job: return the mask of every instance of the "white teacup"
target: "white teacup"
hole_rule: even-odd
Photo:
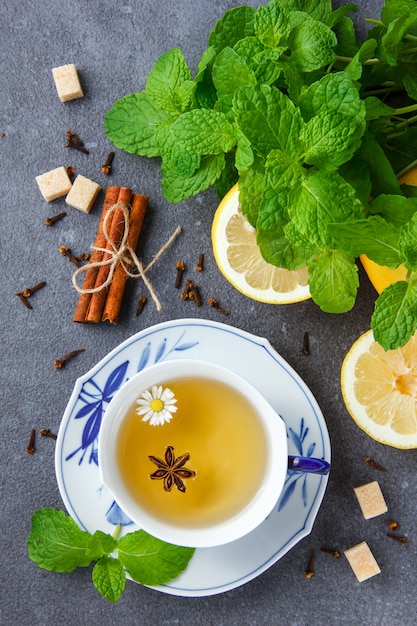
[[[212,363],[196,360],[172,360],[150,366],[134,376],[120,388],[111,401],[103,417],[98,444],[100,478],[121,508],[133,522],[153,536],[173,544],[200,548],[221,545],[238,539],[252,531],[264,521],[277,503],[285,482],[288,464],[287,437],[284,422],[262,395],[244,378],[232,371]],[[160,386],[172,390],[176,397],[173,401],[168,392],[161,398]],[[152,425],[153,421],[163,421],[164,416],[169,420],[162,424]],[[144,398],[139,405],[136,400],[147,390]],[[175,460],[182,456],[177,468]],[[166,410],[158,411],[163,403]]]

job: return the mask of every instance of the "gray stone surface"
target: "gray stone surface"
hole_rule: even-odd
[[[355,339],[368,328],[376,294],[362,270],[358,302],[350,313],[338,316],[321,313],[312,301],[278,308],[248,300],[229,285],[216,267],[211,249],[210,228],[217,201],[213,190],[172,207],[161,194],[159,163],[117,151],[112,175],[108,180],[99,168],[111,146],[103,131],[103,115],[119,96],[144,88],[146,76],[159,55],[175,45],[181,47],[194,72],[210,31],[225,10],[239,4],[228,0],[126,0],[120,3],[107,0],[45,1],[11,0],[1,3],[1,80],[0,95],[1,241],[1,324],[2,346],[1,399],[1,544],[0,623],[5,625],[159,624],[247,626],[257,625],[362,624],[383,626],[416,624],[415,521],[416,488],[415,483],[416,451],[403,451],[385,447],[366,436],[349,417],[340,394],[339,375],[342,359]],[[173,288],[173,268],[180,257],[193,266],[200,250],[206,254],[206,268],[199,281],[205,298],[214,294],[231,313],[226,322],[266,337],[312,388],[326,418],[332,442],[333,464],[327,491],[312,533],[258,579],[223,595],[206,598],[177,598],[129,582],[121,601],[114,606],[99,596],[92,585],[90,568],[63,575],[40,570],[28,559],[26,544],[32,513],[42,507],[63,508],[54,473],[54,441],[37,437],[37,450],[31,457],[24,452],[31,428],[47,427],[56,432],[76,380],[119,343],[141,329],[165,320],[187,317],[202,317],[223,321],[214,310],[182,302]],[[78,253],[88,250],[95,236],[102,194],[89,217],[69,208],[67,218],[49,230],[43,224],[45,217],[67,209],[63,198],[49,205],[41,197],[34,177],[59,165],[70,166],[101,184],[127,185],[151,198],[139,249],[142,258],[148,261],[177,225],[184,227],[181,236],[152,271],[152,280],[164,308],[159,314],[150,301],[140,317],[135,316],[135,300],[143,288],[133,280],[129,283],[119,326],[84,327],[71,322],[77,296],[70,282],[74,267],[57,252],[62,243]],[[343,550],[363,540],[368,541],[381,568],[381,574],[361,584],[357,582],[345,558],[337,559],[318,553],[315,576],[309,581],[302,575],[311,551],[325,545]],[[352,487],[374,479],[379,479],[390,513],[367,522],[361,517]],[[77,64],[86,97],[64,104],[58,100],[50,68],[69,63]],[[32,312],[23,307],[14,293],[43,279],[48,285],[32,298]],[[66,129],[77,131],[90,149],[89,156],[63,148]],[[405,548],[385,537],[389,518],[398,519],[409,541]],[[364,33],[364,16],[378,16],[380,1],[361,1],[356,19]],[[53,359],[79,346],[86,350],[60,371],[53,368]],[[310,332],[310,357],[299,354],[304,330]],[[388,469],[380,474],[363,462],[368,454]]]

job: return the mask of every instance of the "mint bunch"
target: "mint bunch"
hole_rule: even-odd
[[[124,591],[127,571],[133,580],[144,585],[153,586],[163,584],[177,577],[187,566],[195,550],[166,543],[153,537],[142,530],[135,531],[118,538],[98,530],[91,534],[80,529],[74,521],[62,511],[44,508],[34,513],[28,543],[28,557],[43,569],[63,573],[72,571],[78,567],[87,567],[94,562],[92,573],[93,584],[102,596],[113,603],[117,602]]]
[[[257,230],[257,243],[266,262],[294,271],[308,264],[310,289],[313,299],[325,313],[344,313],[354,306],[359,284],[356,258],[362,254],[382,265],[394,268],[403,263],[409,271],[407,279],[388,287],[377,300],[371,323],[376,340],[387,350],[403,346],[417,328],[417,189],[398,183],[398,177],[417,163],[417,3],[413,0],[387,0],[379,20],[367,20],[374,24],[363,42],[358,41],[349,14],[357,9],[351,4],[333,10],[331,0],[273,0],[257,9],[243,6],[228,10],[212,30],[194,78],[180,49],[174,48],[160,57],[147,78],[145,90],[122,97],[104,117],[106,136],[120,149],[146,157],[161,157],[162,191],[169,202],[177,203],[213,185],[221,198],[237,180],[242,212]]]

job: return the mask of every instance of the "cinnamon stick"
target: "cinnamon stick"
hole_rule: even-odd
[[[111,206],[117,202],[120,190],[119,186],[109,186],[106,190],[102,211],[97,231],[96,238],[94,245],[95,248],[105,248],[106,242],[103,231],[103,224],[107,213]],[[79,297],[73,318],[73,322],[86,323],[86,318],[89,307],[92,293],[82,293]],[[98,267],[91,267],[86,271],[83,286],[83,290],[94,288],[98,271]],[[97,250],[93,250],[90,261],[91,263],[101,262],[103,256],[103,252]]]
[[[108,288],[104,288],[99,291],[92,294],[89,307],[86,316],[86,321],[90,323],[98,323],[101,321],[103,310],[107,295]],[[122,210],[117,207],[113,215],[110,228],[108,231],[109,240],[105,247],[110,251],[112,248],[111,241],[116,248],[120,243],[123,237],[125,223]],[[100,267],[96,277],[95,288],[100,287],[107,280],[110,270],[110,265],[104,265]],[[122,186],[118,196],[117,203],[129,206],[132,195],[132,190]],[[112,254],[104,252],[102,259],[104,261],[110,259]]]
[[[102,317],[102,321],[108,321],[113,324],[117,324],[121,307],[127,276],[125,269],[120,264],[116,267],[111,284],[109,287],[105,303]],[[135,251],[144,219],[148,203],[149,197],[139,194],[133,194],[131,203],[131,207],[129,223],[129,231],[126,243],[131,249]],[[133,262],[130,265],[132,268]]]

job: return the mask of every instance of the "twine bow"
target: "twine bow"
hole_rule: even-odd
[[[144,268],[131,246],[127,243],[129,231],[129,208],[123,203],[116,203],[110,207],[105,216],[103,223],[103,233],[106,243],[110,247],[100,248],[102,247],[91,246],[92,250],[102,253],[106,256],[100,260],[91,262],[77,269],[74,273],[72,279],[73,286],[81,294],[90,294],[98,292],[106,288],[111,284],[116,267],[120,264],[127,275],[132,278],[141,278],[148,289],[152,298],[156,305],[158,312],[162,309],[161,305],[152,285],[144,274],[150,269],[181,231],[181,227],[179,225],[171,236],[158,252],[150,263]],[[98,269],[109,266],[109,271],[106,280],[101,284],[92,288],[84,289],[78,285],[77,280],[80,274],[91,269]],[[108,224],[112,214],[119,209],[122,213],[124,223],[123,236],[118,247],[110,238],[108,230]],[[132,265],[136,268],[138,273],[130,272]]]

